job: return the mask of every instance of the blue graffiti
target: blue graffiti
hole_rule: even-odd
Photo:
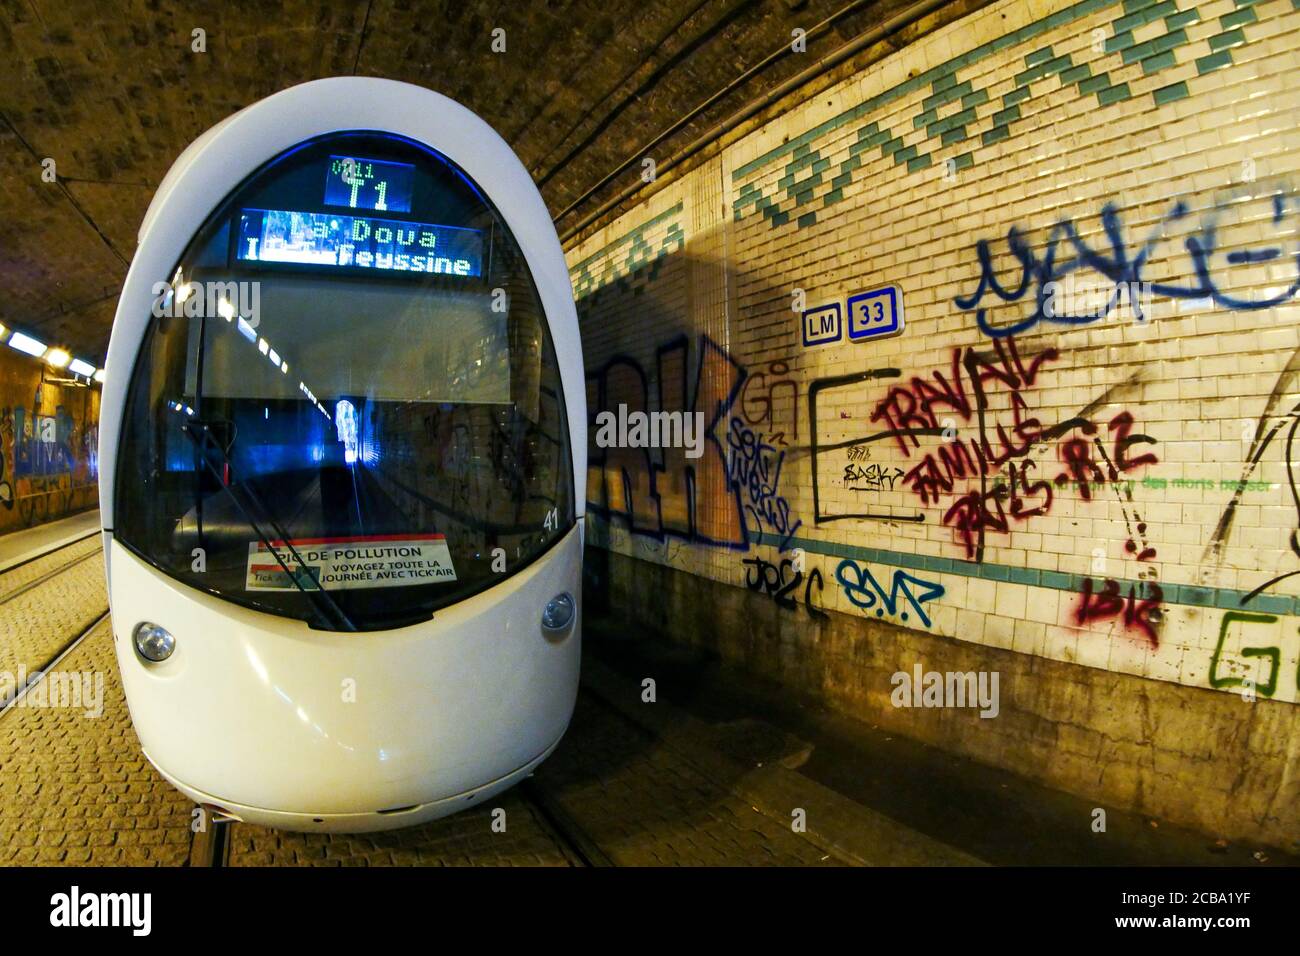
[[[14,477],[47,477],[71,473],[76,465],[72,442],[75,422],[63,406],[58,406],[54,416],[41,416],[38,411],[30,414],[21,406],[13,409],[14,446]]]
[[[887,594],[870,570],[847,557],[837,567],[835,576],[851,603],[865,611],[874,609],[877,617],[882,617],[887,613],[891,616],[899,616],[902,621],[909,621],[910,614],[905,608],[900,612],[900,599],[905,600],[924,626],[929,627],[932,622],[923,605],[944,595],[946,589],[940,584],[920,579],[900,569],[895,569],[890,589]]]
[[[638,361],[628,356],[616,356],[587,374],[589,425],[593,430],[589,444],[588,512],[603,519],[618,519],[635,535],[661,540],[669,536],[696,543],[748,551],[755,529],[749,528],[739,486],[728,476],[727,451],[717,433],[738,398],[748,371],[707,335],[698,336],[696,370],[692,376],[688,359],[691,341],[683,334],[656,348],[655,374],[652,378]],[[705,451],[699,460],[686,459],[681,449],[661,450],[652,458],[650,449],[600,448],[594,439],[595,415],[623,404],[630,410],[650,410],[652,385],[657,389],[659,410],[703,413],[705,422]]]
[[[1146,318],[1139,290],[1168,298],[1207,300],[1227,309],[1256,310],[1269,308],[1291,299],[1300,289],[1300,249],[1294,253],[1296,279],[1276,294],[1247,299],[1225,291],[1216,272],[1215,257],[1219,250],[1219,208],[1214,209],[1200,225],[1182,243],[1190,260],[1192,280],[1184,282],[1147,282],[1142,275],[1172,224],[1185,220],[1191,214],[1187,202],[1178,199],[1133,251],[1127,244],[1118,209],[1108,202],[1100,214],[1105,246],[1093,249],[1081,236],[1073,220],[1059,219],[1049,230],[1041,255],[1029,244],[1020,228],[1013,224],[1006,235],[1009,252],[1019,264],[1019,280],[1005,286],[995,274],[989,240],[981,239],[974,246],[981,273],[974,293],[953,298],[958,308],[976,311],[976,324],[985,335],[998,338],[1021,334],[1043,321],[1066,326],[1088,325],[1108,317],[1126,295],[1138,321]],[[1060,279],[1089,269],[1103,277],[1110,291],[1102,306],[1070,314],[1057,308]],[[1003,303],[1018,302],[1032,292],[1034,309],[1028,316],[1006,325],[996,326],[989,321],[987,307],[981,304],[989,292]],[[1225,266],[1246,266],[1282,260],[1287,254],[1281,247],[1272,247],[1224,252]],[[1280,228],[1288,213],[1287,195],[1280,190],[1269,197],[1271,225]],[[1218,206],[1239,205],[1244,197],[1230,197]]]
[[[791,507],[787,499],[778,493],[781,470],[786,452],[764,441],[762,434],[752,430],[738,417],[732,417],[727,437],[729,449],[729,477],[734,486],[740,490],[746,514],[753,518],[755,532],[766,530],[781,537],[780,551],[787,550],[791,539],[802,523],[801,519],[791,522]]]

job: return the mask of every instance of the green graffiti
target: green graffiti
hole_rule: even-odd
[[[1211,659],[1209,678],[1210,686],[1217,689],[1221,688],[1246,686],[1246,678],[1230,676],[1219,677],[1218,670],[1225,642],[1230,626],[1234,622],[1268,624],[1275,623],[1278,619],[1275,615],[1250,613],[1237,611],[1229,611],[1224,614],[1220,628],[1219,639]],[[1276,689],[1281,657],[1279,647],[1242,647],[1240,654],[1246,658],[1268,658],[1272,662],[1267,683],[1258,685],[1256,689],[1263,697],[1271,697]]]

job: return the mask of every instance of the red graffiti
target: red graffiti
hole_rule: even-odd
[[[1052,485],[1046,480],[1029,481],[1028,471],[1036,466],[1033,461],[1025,461],[1018,467],[1013,463],[1008,466],[1009,480],[997,482],[993,488],[985,492],[974,491],[961,496],[944,514],[943,522],[953,526],[968,555],[975,553],[977,535],[985,529],[1005,534],[1011,532],[1008,517],[1020,521],[1049,512],[1052,500]]]
[[[1060,356],[1052,347],[1025,361],[1012,338],[994,340],[992,353],[979,353],[973,347],[953,349],[949,370],[932,370],[930,377],[914,376],[909,384],[892,386],[869,417],[887,428],[878,438],[892,438],[905,457],[911,457],[922,436],[942,436],[942,444],[927,450],[901,481],[927,505],[938,504],[946,494],[959,496],[944,512],[943,523],[952,527],[968,558],[978,558],[985,532],[1010,533],[1011,523],[1051,512],[1054,488],[1074,483],[1084,500],[1091,500],[1092,485],[1117,480],[1122,473],[1157,462],[1156,454],[1133,455],[1132,446],[1155,443],[1149,436],[1132,434],[1133,416],[1125,410],[1115,414],[1107,426],[1108,443],[1100,441],[1097,425],[1080,416],[1048,428],[1030,409],[1024,393],[1035,385],[1041,368]],[[1063,470],[1053,477],[1032,478],[1034,447],[1062,437],[1057,450]],[[1009,394],[1000,407],[1010,409],[1010,422],[999,419],[988,399],[994,388]],[[958,435],[958,424],[977,426],[971,436]],[[981,482],[977,490],[965,487],[972,479]]]
[[[915,430],[940,430],[941,422],[938,412],[944,409],[954,413],[964,421],[970,421],[973,414],[987,408],[985,384],[1000,383],[1014,394],[1033,385],[1041,365],[1059,358],[1058,350],[1050,348],[1034,357],[1026,368],[1013,339],[993,341],[996,362],[972,348],[954,348],[951,361],[951,381],[939,369],[932,372],[934,384],[919,376],[914,376],[909,386],[893,386],[877,405],[869,419],[873,422],[884,421],[889,427],[901,451],[906,455],[921,444]],[[974,406],[968,387],[974,396]]]
[[[1094,584],[1092,578],[1085,578],[1084,588],[1074,614],[1074,621],[1080,625],[1093,621],[1119,618],[1124,627],[1137,630],[1154,648],[1158,647],[1157,625],[1163,596],[1160,585],[1154,581],[1145,581],[1146,597],[1139,597],[1140,586],[1130,583],[1126,596],[1121,596],[1120,583],[1114,579],[1105,579],[1100,594],[1094,593]]]
[[[1061,443],[1058,453],[1066,469],[1054,479],[1058,487],[1072,481],[1076,484],[1084,501],[1091,500],[1091,485],[1117,481],[1122,474],[1138,467],[1158,463],[1157,455],[1149,453],[1133,458],[1128,457],[1129,448],[1135,444],[1154,444],[1156,440],[1144,435],[1131,435],[1134,420],[1130,412],[1122,411],[1115,415],[1108,425],[1108,431],[1114,435],[1112,453],[1106,460],[1107,469],[1103,470],[1092,455],[1094,445],[1100,447],[1100,440],[1095,438],[1091,442],[1083,438],[1073,437]],[[1085,435],[1094,436],[1097,429],[1090,423],[1084,423],[1077,429]]]

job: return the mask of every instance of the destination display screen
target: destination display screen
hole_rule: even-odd
[[[465,277],[482,277],[484,238],[481,230],[365,216],[248,208],[241,210],[235,259],[248,262],[281,263],[359,271],[432,274]]]
[[[364,210],[402,212],[410,211],[415,168],[412,164],[336,155],[331,155],[327,164],[324,204]]]

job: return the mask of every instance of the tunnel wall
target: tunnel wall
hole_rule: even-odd
[[[57,384],[49,379],[72,377],[6,347],[0,347],[0,534],[54,520],[97,505],[99,388]]]
[[[1300,93],[1293,82],[1300,45],[1300,1],[1087,0],[1073,4],[999,2],[929,34],[756,129],[568,251],[584,342],[590,412],[634,410],[701,412],[706,434],[698,459],[677,448],[601,448],[596,427],[589,433],[590,568],[617,612],[648,622],[860,717],[1075,791],[1219,832],[1290,842],[1300,828],[1297,711],[1300,647],[1297,491],[1291,466],[1300,395],[1296,294],[1300,284]],[[1001,715],[894,707],[892,676],[922,670],[1000,672]]]

